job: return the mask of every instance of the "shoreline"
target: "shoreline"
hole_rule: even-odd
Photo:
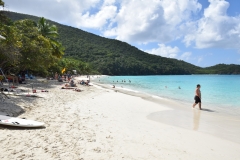
[[[148,94],[153,95],[158,97],[172,100],[177,101],[181,103],[194,103],[193,97],[194,93],[193,92],[194,88],[189,88],[189,84],[190,82],[192,87],[196,85],[191,83],[193,82],[188,80],[189,78],[184,78],[180,81],[176,83],[172,84],[172,80],[169,84],[165,81],[170,78],[160,78],[161,76],[160,74],[151,84],[149,79],[153,76],[145,76],[150,78],[146,78],[146,80],[144,76],[137,77],[139,76],[126,76],[128,77],[120,76],[109,76],[99,80],[102,82],[95,81],[95,82],[107,85],[114,85],[118,88],[124,87],[125,89],[127,88],[130,90],[143,93],[144,94]],[[203,94],[203,101],[202,105],[206,108],[214,110],[219,113],[229,115],[235,116],[239,117],[240,115],[239,101],[237,101],[239,94],[236,89],[232,90],[232,89],[228,90],[231,91],[232,95],[225,92],[225,88],[233,88],[234,84],[230,87],[222,87],[216,92],[212,90],[214,85],[210,85],[213,83],[213,79],[210,79],[208,84],[206,81],[200,82],[204,84],[205,88],[202,88]],[[132,83],[128,83],[128,79],[132,81]],[[126,80],[127,81],[123,83],[122,80]],[[167,77],[164,74],[163,77]],[[182,86],[179,91],[179,87]],[[170,76],[175,76],[174,74]],[[189,77],[189,75],[185,76]]]
[[[174,99],[170,97],[163,97],[149,93],[144,92],[127,88],[119,87],[115,86],[115,89],[113,90],[117,90],[120,92],[127,94],[144,98],[152,99],[154,101],[163,100],[168,101],[172,103],[182,104],[181,106],[185,105],[187,109],[191,107],[194,101],[189,101],[178,99]],[[209,110],[210,113],[211,111],[223,116],[230,116],[238,118],[239,116],[239,112],[238,114],[234,112],[226,112],[226,110],[224,110],[218,107],[216,109],[216,104],[204,104],[201,106],[205,107],[206,111]],[[102,87],[103,88],[111,89],[112,91],[112,84],[100,83],[96,81],[93,81],[93,83],[97,84],[97,85]],[[199,109],[197,104],[195,108]],[[236,114],[233,114],[234,113]]]
[[[197,109],[190,112],[185,110],[175,102],[170,103],[161,99],[162,103],[151,101],[153,97],[140,97],[122,93],[111,88],[103,88],[97,85],[89,86],[77,85],[83,91],[79,92],[72,90],[59,89],[63,83],[39,79],[34,83],[37,90],[37,95],[41,95],[44,98],[12,97],[1,105],[0,111],[4,110],[12,113],[12,116],[24,117],[28,119],[39,121],[45,123],[45,128],[29,129],[24,128],[8,127],[0,125],[0,128],[4,134],[0,134],[0,140],[3,146],[0,150],[1,152],[0,158],[4,160],[13,159],[114,159],[157,159],[169,159],[167,160],[184,159],[188,160],[195,159],[217,159],[221,160],[230,159],[237,160],[240,156],[239,150],[240,144],[236,141],[228,140],[223,137],[209,134],[204,132],[186,128],[172,124],[165,120],[172,120],[169,122],[176,122],[184,124],[189,121],[191,126],[198,121],[194,122],[194,118],[188,115]],[[206,125],[202,123],[210,113],[204,111],[199,119],[199,128]],[[31,81],[23,87],[31,89]],[[42,89],[46,89],[50,92],[38,92]],[[155,119],[160,117],[164,119]],[[176,105],[179,109],[175,109]],[[175,118],[179,116],[180,119]]]
[[[110,87],[110,85],[94,82],[94,84],[103,88],[111,90],[132,96],[138,97],[148,101],[153,102],[162,106],[169,108],[169,110],[165,111],[155,112],[148,115],[147,114],[147,118],[153,121],[164,123],[170,125],[200,132],[205,133],[222,138],[229,140],[233,142],[236,142],[240,144],[240,139],[238,135],[240,134],[240,118],[237,116],[224,113],[220,113],[214,110],[203,108],[199,110],[197,105],[193,110],[191,103],[175,100],[168,98],[164,98],[153,95],[146,93],[141,92],[137,92],[133,90],[127,90],[119,88],[114,88]],[[172,120],[178,118],[177,122]]]

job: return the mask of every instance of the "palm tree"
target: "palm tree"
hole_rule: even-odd
[[[51,25],[48,23],[47,23],[45,18],[43,17],[38,21],[37,28],[38,26],[38,30],[43,36],[51,39],[56,37],[58,36],[57,27],[55,25]]]
[[[57,27],[55,25],[51,25],[48,23],[47,23],[45,18],[43,17],[38,21],[37,28],[38,26],[38,30],[42,35],[43,36],[49,39],[52,47],[52,55],[53,55],[59,58],[64,54],[64,48],[61,43],[54,39],[58,36]]]

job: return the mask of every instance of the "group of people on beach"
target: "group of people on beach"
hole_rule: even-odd
[[[75,82],[74,79],[75,76],[73,75],[69,72],[65,74],[61,74],[63,75],[57,73],[56,71],[55,74],[52,76],[54,77],[49,79],[55,80],[57,80],[59,82],[66,82],[62,88],[63,89],[68,89],[72,87],[77,87],[77,83],[78,84],[89,86],[91,84],[89,84],[90,82],[90,76],[87,76],[88,79],[89,77],[89,80],[84,81],[84,80],[79,81]],[[75,88],[76,92],[77,91],[79,90]],[[48,79],[50,78],[46,78]]]
[[[77,83],[75,83],[73,78],[71,78],[68,83],[65,83],[64,86],[61,87],[61,89],[74,89],[74,91],[81,92],[82,90],[78,88],[77,89],[77,84],[85,85],[86,86],[90,86],[90,80],[84,81],[85,80],[77,81]]]
[[[70,79],[69,83],[66,83],[65,86],[68,87],[77,87],[77,83],[81,85],[90,86],[89,82],[90,84],[90,81],[89,80],[85,81],[83,80],[79,81],[78,80],[76,84],[73,79]]]
[[[88,80],[86,81],[82,80],[77,82],[82,85],[86,85],[89,86],[90,81]]]

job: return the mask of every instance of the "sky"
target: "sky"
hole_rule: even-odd
[[[227,64],[240,64],[240,0],[3,0],[5,4],[4,10],[44,17],[59,23],[74,27],[108,38],[115,39],[126,42],[135,47],[148,53],[158,55],[165,57],[179,59],[201,67],[207,67],[222,63]]]

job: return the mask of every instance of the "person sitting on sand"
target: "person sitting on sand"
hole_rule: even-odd
[[[82,79],[79,83],[79,84],[84,85],[85,83]]]
[[[69,83],[71,87],[76,87],[76,85],[73,80],[72,78]]]
[[[89,86],[89,80],[85,81],[83,81],[83,85],[88,86]]]
[[[71,81],[70,79],[70,82],[65,84],[65,87],[76,87],[77,86],[72,79]]]

